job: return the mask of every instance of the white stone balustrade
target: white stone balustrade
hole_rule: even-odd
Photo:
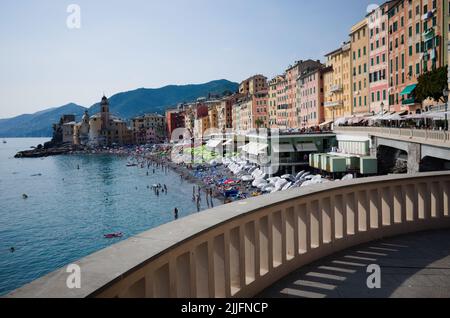
[[[81,268],[81,289],[68,289],[66,285],[68,274],[64,267],[11,293],[8,297],[251,297],[298,268],[321,258],[350,247],[377,239],[425,230],[450,227],[450,173],[438,172],[413,175],[396,175],[327,183],[268,195],[226,205],[202,212],[156,228],[102,250],[76,262]]]

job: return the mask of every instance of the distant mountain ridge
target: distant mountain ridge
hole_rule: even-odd
[[[70,102],[69,104],[59,107],[49,109],[32,114],[26,114],[8,119],[0,119],[0,137],[52,137],[52,124],[57,123],[62,115],[67,114],[75,114],[78,121],[86,109],[85,107]]]
[[[163,114],[167,108],[183,102],[191,102],[200,97],[208,97],[208,95],[219,95],[227,91],[234,92],[238,90],[238,84],[224,79],[201,84],[177,85],[171,85],[160,88],[153,89],[141,88],[126,92],[117,93],[109,98],[111,113],[125,119],[129,119],[133,117],[147,113],[158,113]],[[72,103],[63,106],[50,108],[33,114],[25,114],[12,118],[4,119],[0,119],[0,138],[11,137],[52,137],[52,124],[58,122],[62,114],[74,114],[78,121],[86,109],[92,115],[99,112],[99,102],[88,108]]]

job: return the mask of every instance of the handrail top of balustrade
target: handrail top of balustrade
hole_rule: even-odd
[[[160,255],[167,252],[209,230],[255,211],[272,207],[295,199],[304,196],[309,196],[336,189],[361,185],[391,182],[402,180],[433,177],[450,177],[450,172],[435,172],[404,175],[393,175],[373,177],[344,181],[332,182],[294,189],[240,201],[216,207],[149,230],[89,255],[73,263],[79,266],[81,270],[81,289],[67,289],[66,281],[70,274],[65,267],[54,271],[6,295],[6,297],[20,297],[81,298],[93,296],[125,275],[155,259]]]

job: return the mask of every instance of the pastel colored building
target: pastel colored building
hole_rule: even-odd
[[[250,129],[259,128],[268,128],[268,90],[265,91],[260,91],[256,93],[252,96],[252,102],[251,125]]]
[[[351,28],[350,36],[352,56],[352,66],[353,104],[353,114],[364,114],[371,113],[369,98],[369,39],[368,24],[367,17],[363,19]]]
[[[219,100],[218,102],[212,103],[208,105],[208,112],[209,128],[217,128],[219,127],[218,116],[218,106],[219,106],[221,102]]]
[[[166,138],[166,121],[165,117],[159,114],[147,114],[145,115],[136,117],[131,120],[131,128],[133,132],[133,138],[135,144],[157,143],[163,142]]]
[[[276,82],[276,90],[277,92],[276,97],[277,101],[276,116],[276,126],[281,129],[285,129],[289,127],[288,119],[289,117],[287,98],[288,98],[287,91],[287,80],[284,74],[281,79]]]
[[[388,77],[389,73],[388,66],[388,59],[389,55],[388,48],[389,37],[388,28],[388,18],[387,13],[395,1],[388,1],[383,4],[368,14],[369,46],[369,94],[370,112],[379,113],[385,110],[389,109],[389,82]]]
[[[177,109],[169,109],[165,111],[167,112],[166,113],[167,135],[169,139],[171,139],[172,133],[175,129],[182,128],[186,127],[185,126],[185,113],[183,110]]]
[[[232,109],[237,100],[243,96],[239,94],[233,94],[222,99],[217,107],[218,123],[218,129],[223,132],[228,129],[232,129],[233,127],[233,118]]]
[[[270,128],[278,128],[277,119],[277,105],[278,107],[277,98],[277,91],[278,93],[277,86],[278,86],[280,82],[284,81],[284,77],[280,75],[278,75],[269,81],[268,90],[268,124]]]
[[[444,12],[445,22],[444,24],[447,29],[447,59],[446,63],[448,66],[448,77],[447,75],[448,81],[448,87],[450,90],[450,62],[449,64],[450,58],[450,0],[445,0],[444,6],[445,5],[446,7],[444,8]]]
[[[239,89],[239,93],[245,95],[249,94],[251,95],[256,93],[260,91],[266,91],[267,89],[267,78],[264,76],[259,74],[251,77],[245,80],[240,84]]]
[[[297,80],[298,76],[308,70],[322,65],[319,60],[309,60],[302,61],[304,60],[297,61],[292,65],[288,67],[284,74],[284,79],[277,83],[277,124],[279,128],[283,128],[285,129],[298,127],[298,119],[296,115],[297,91]]]
[[[396,111],[406,110],[412,113],[421,111],[422,105],[415,102],[414,91],[420,75],[430,70],[446,65],[448,58],[445,45],[449,26],[445,24],[445,16],[449,14],[448,9],[448,1],[422,0],[399,0],[388,10],[389,30],[389,66],[390,106]]]
[[[324,77],[324,117],[325,122],[334,121],[339,118],[351,116],[353,114],[352,95],[352,79],[351,56],[351,42],[344,42],[341,47],[327,54],[326,55],[326,64],[327,68],[323,75]]]
[[[325,121],[324,104],[324,74],[327,70],[322,64],[322,66],[310,69],[306,71],[297,78],[297,101],[296,110],[297,108],[296,116],[298,120],[297,126],[303,128],[318,126]]]

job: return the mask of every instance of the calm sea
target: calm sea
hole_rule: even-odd
[[[166,174],[160,171],[146,175],[147,169],[126,167],[127,158],[104,155],[91,155],[61,156],[38,159],[13,159],[14,154],[48,140],[44,139],[26,138],[28,139],[6,139],[5,145],[0,138],[0,295],[4,294],[69,263],[117,242],[121,239],[108,240],[103,238],[104,233],[124,232],[124,239],[173,220],[173,208],[178,207],[180,218],[198,210],[192,200],[192,184],[180,180],[179,176],[171,171]],[[146,187],[156,183],[167,184],[169,193],[158,197]],[[203,197],[201,209],[206,209],[206,203]],[[23,199],[22,194],[27,194],[29,199]],[[10,252],[11,247],[15,247],[15,253]],[[215,200],[215,205],[221,204]]]

